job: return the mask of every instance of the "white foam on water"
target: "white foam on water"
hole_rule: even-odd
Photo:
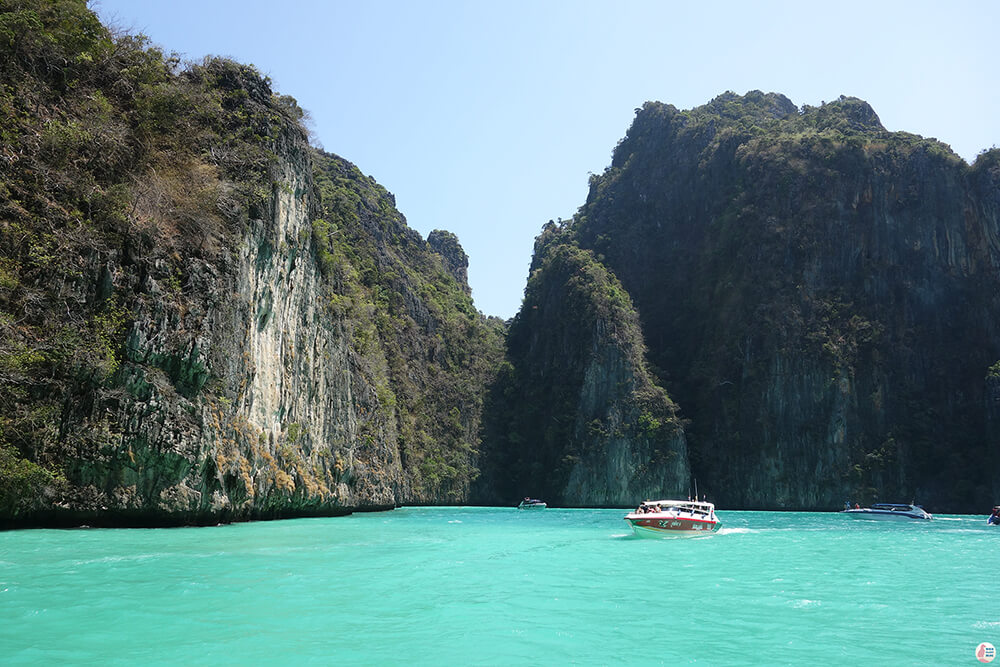
[[[822,602],[818,600],[801,599],[803,600],[797,600],[793,602],[793,607],[798,608],[804,608],[814,606],[821,606]]]

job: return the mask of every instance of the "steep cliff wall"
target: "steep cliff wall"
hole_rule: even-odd
[[[217,58],[183,68],[136,36],[110,34],[81,0],[19,0],[0,8],[0,136],[0,525],[74,524],[155,525],[336,513],[408,503],[513,502],[529,493],[563,505],[632,505],[638,498],[686,493],[692,473],[715,501],[729,507],[830,508],[850,500],[919,500],[935,511],[981,511],[997,499],[1000,420],[1000,150],[985,152],[970,167],[938,141],[885,130],[869,105],[852,97],[801,110],[781,94],[726,94],[690,112],[646,103],[573,221],[547,225],[538,239],[522,310],[511,323],[503,361],[504,325],[475,311],[466,279],[468,259],[454,234],[435,230],[426,241],[407,226],[390,193],[347,161],[308,147],[295,99],[277,95],[254,68]]]
[[[159,525],[339,513],[411,502],[463,502],[478,471],[481,408],[486,385],[502,351],[502,327],[475,311],[461,272],[462,247],[449,236],[446,259],[406,225],[390,194],[347,161],[309,148],[294,99],[276,95],[255,69],[217,58],[181,71],[137,37],[112,37],[80,1],[62,0],[54,4],[28,0],[3,16],[25,26],[25,39],[1,45],[14,68],[0,100],[16,157],[1,163],[5,195],[0,272],[0,403],[0,525]]]
[[[464,252],[453,234],[439,231],[425,242],[395,209],[392,195],[349,163],[332,155],[316,154],[316,178],[322,198],[321,218],[313,222],[313,235],[326,281],[323,296],[328,312],[348,324],[353,347],[367,361],[383,414],[394,423],[405,477],[396,502],[420,503],[467,502],[471,484],[478,475],[484,390],[499,363],[503,349],[503,324],[498,319],[487,319],[474,309],[463,271]]]
[[[970,216],[974,222],[972,228],[979,231],[984,237],[979,241],[993,248],[1000,248],[1000,230],[995,226],[1000,220],[1000,150],[995,149],[980,154],[970,170],[970,183],[973,195]],[[994,471],[1000,466],[1000,361],[992,365],[986,375],[983,407],[986,417],[986,449],[985,468]],[[988,302],[978,316],[985,327],[991,327],[987,334],[994,339],[1000,336],[996,328],[996,302]],[[993,474],[991,498],[1000,498],[1000,475]],[[994,269],[1000,269],[997,263],[1000,257],[994,252],[991,256]]]
[[[337,321],[322,313],[322,280],[312,252],[310,216],[311,164],[303,136],[290,127],[276,144],[271,195],[227,242],[233,246],[212,261],[198,257],[177,258],[161,276],[154,267],[127,267],[116,263],[112,252],[105,269],[113,276],[111,298],[119,291],[129,310],[124,359],[116,376],[107,382],[106,394],[90,405],[76,398],[60,428],[71,439],[81,423],[103,414],[109,427],[105,443],[83,441],[62,462],[68,487],[58,505],[88,521],[199,522],[287,515],[302,511],[335,512],[360,507],[393,506],[403,479],[393,422],[379,412],[375,383]],[[171,294],[171,275],[179,277]]]
[[[846,499],[916,499],[940,510],[976,510],[989,503],[993,475],[983,467],[989,442],[983,405],[984,378],[1000,352],[996,326],[997,303],[996,182],[987,175],[996,157],[986,153],[972,169],[940,142],[884,130],[869,105],[851,98],[800,110],[783,96],[754,92],[742,97],[728,94],[689,112],[653,102],[645,105],[616,151],[610,169],[592,181],[590,196],[572,225],[576,241],[600,255],[628,289],[641,315],[651,360],[670,375],[668,389],[692,424],[687,431],[694,473],[715,489],[720,503],[753,507],[836,507]]]
[[[627,506],[643,498],[686,493],[690,482],[684,433],[672,402],[648,372],[638,318],[620,283],[590,253],[572,245],[564,232],[551,222],[537,240],[523,307],[509,327],[507,361],[501,370],[488,407],[487,442],[491,445],[476,499],[507,505],[526,495],[541,496],[553,504],[575,506]]]

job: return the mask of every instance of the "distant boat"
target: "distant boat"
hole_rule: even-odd
[[[875,520],[931,520],[933,516],[920,507],[912,504],[877,503],[865,508],[846,509],[839,512],[851,517]]]
[[[987,525],[1000,525],[1000,505],[994,507],[992,512],[987,521]]]
[[[547,506],[547,504],[541,500],[528,498],[526,498],[519,504],[518,509],[524,510],[537,509],[545,509]]]
[[[634,511],[625,516],[624,520],[630,524],[635,534],[644,537],[692,536],[712,533],[720,528],[721,524],[714,512],[714,504],[708,502],[673,500],[658,500],[654,501],[645,501]]]

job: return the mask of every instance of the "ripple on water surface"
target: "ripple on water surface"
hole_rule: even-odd
[[[1000,564],[1000,529],[988,529],[981,517],[937,517],[931,522],[896,524],[850,520],[834,513],[719,512],[724,526],[716,534],[690,539],[639,539],[631,535],[621,510],[548,510],[528,512],[505,508],[406,508],[384,513],[187,529],[34,531],[0,532],[0,644],[9,663],[192,663],[485,664],[799,664],[969,664],[979,641],[1000,645],[1000,609],[986,583]],[[858,632],[859,628],[919,629],[915,632]]]

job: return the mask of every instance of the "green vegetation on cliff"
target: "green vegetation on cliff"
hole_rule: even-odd
[[[4,160],[0,160],[0,393],[0,447],[7,462],[2,471],[26,484],[6,514],[44,505],[40,487],[62,480],[65,464],[83,449],[113,448],[119,427],[107,413],[93,406],[118,401],[124,335],[135,294],[123,289],[109,268],[118,261],[134,265],[142,255],[163,258],[156,269],[173,277],[179,294],[184,273],[179,253],[213,257],[230,232],[215,206],[251,206],[266,193],[267,169],[274,156],[270,146],[288,110],[273,101],[267,83],[251,68],[223,60],[210,60],[178,73],[178,62],[149,47],[143,37],[110,34],[81,0],[4,0],[0,5],[0,59],[5,63],[0,92]],[[238,186],[221,197],[223,176]],[[74,414],[92,413],[70,430]]]
[[[321,197],[322,218],[313,222],[314,242],[320,265],[328,281],[324,298],[331,314],[344,322],[359,354],[380,359],[372,368],[381,389],[379,405],[397,420],[400,452],[410,488],[401,498],[411,502],[459,502],[468,500],[470,485],[480,473],[477,467],[484,388],[492,377],[503,349],[503,322],[488,319],[475,309],[466,284],[455,279],[443,257],[409,227],[396,209],[392,195],[353,165],[333,155],[317,152],[314,156],[315,181]],[[452,250],[465,256],[451,234]]]
[[[578,247],[566,230],[550,222],[538,237],[522,308],[509,327],[507,359],[493,388],[487,413],[490,456],[484,463],[483,497],[489,502],[509,503],[530,494],[564,505],[630,505],[638,497],[679,493],[688,487],[687,456],[676,407],[648,373],[639,321],[630,298],[616,277],[597,261],[592,252]]]
[[[466,279],[468,259],[454,235],[437,229],[426,240],[408,227],[389,192],[344,159],[309,147],[296,100],[276,93],[254,67],[215,57],[184,65],[137,36],[109,32],[81,0],[0,0],[0,525],[91,523],[143,525],[333,513],[405,503],[513,502],[528,494],[572,505],[628,505],[640,498],[684,492],[692,472],[720,505],[823,509],[851,500],[918,500],[938,511],[971,511],[995,502],[1000,421],[1000,277],[1000,150],[985,152],[969,167],[939,141],[885,130],[868,104],[852,97],[801,110],[781,94],[726,94],[687,112],[659,103],[645,103],[573,221],[547,224],[538,238],[522,309],[510,325],[503,359],[504,325],[475,311]]]
[[[185,65],[149,45],[143,36],[112,34],[80,0],[0,0],[0,133],[0,501],[0,523],[94,523],[150,525],[340,512],[403,502],[463,502],[478,471],[480,410],[487,382],[502,350],[502,328],[476,312],[459,272],[463,253],[455,238],[443,257],[406,226],[389,193],[344,160],[309,149],[296,100],[277,93],[253,67],[218,58]]]
[[[982,379],[1000,350],[997,338],[997,178],[985,176],[996,159],[987,152],[971,168],[939,141],[883,129],[874,111],[861,100],[844,97],[819,107],[798,108],[782,95],[754,92],[739,96],[729,93],[689,112],[656,102],[643,105],[605,173],[592,178],[589,198],[570,226],[574,242],[593,251],[621,280],[639,310],[651,360],[669,378],[667,388],[692,422],[688,432],[694,474],[726,504],[762,507],[834,507],[846,499],[915,499],[943,508],[970,509],[990,502],[991,476],[982,465],[987,453]]]

